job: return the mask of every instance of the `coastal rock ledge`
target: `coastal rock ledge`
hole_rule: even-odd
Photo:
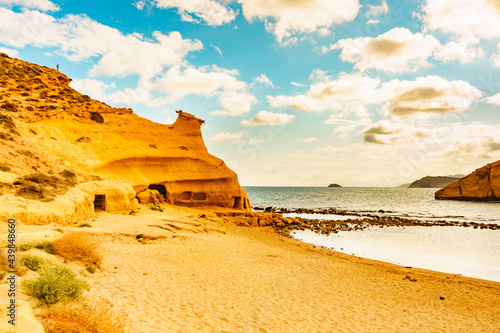
[[[500,160],[489,164],[476,170],[467,176],[437,191],[435,194],[435,199],[461,200],[476,201],[500,201]]]

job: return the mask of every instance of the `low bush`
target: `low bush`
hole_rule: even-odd
[[[42,258],[38,256],[32,255],[25,255],[21,258],[20,262],[29,269],[33,271],[37,271],[46,263],[45,259]]]
[[[149,209],[156,211],[163,212],[163,209],[158,205],[153,205],[149,207],[151,208]]]
[[[65,266],[43,266],[39,271],[39,277],[32,280],[23,280],[21,284],[25,293],[39,299],[41,305],[49,305],[57,303],[69,298],[72,299],[76,299],[81,296],[82,293],[89,288],[89,284],[85,281],[77,279],[75,273],[69,268]]]
[[[0,164],[0,171],[6,172],[10,172],[11,170],[11,169],[8,165],[1,163]]]
[[[53,247],[52,242],[48,241],[42,241],[38,242],[33,242],[23,243],[17,246],[16,249],[22,252],[27,251],[32,248],[36,248],[44,251],[50,254],[56,254],[56,252]]]
[[[46,309],[40,315],[46,333],[92,333],[96,332],[103,333],[120,333],[125,332],[125,316],[113,310],[110,304],[102,300],[98,301],[93,301],[86,304],[82,304],[75,302],[59,304]]]
[[[81,223],[78,227],[82,228],[83,227],[89,227],[89,228],[93,226],[88,223]]]
[[[11,112],[17,112],[18,110],[17,105],[14,104],[9,102],[4,102],[1,106],[0,104],[0,109],[2,109]]]
[[[60,238],[53,242],[53,247],[56,253],[68,260],[75,260],[80,261],[87,265],[94,265],[99,268],[102,261],[102,256],[99,242],[90,234],[83,232],[73,232],[65,234]]]

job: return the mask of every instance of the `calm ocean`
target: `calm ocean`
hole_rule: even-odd
[[[494,230],[442,226],[424,227],[415,226],[403,228],[399,227],[373,228],[362,231],[339,232],[328,236],[317,234],[309,230],[293,232],[292,237],[314,244],[331,248],[338,251],[363,257],[395,263],[400,265],[416,267],[500,282],[500,231]],[[438,189],[378,188],[334,188],[302,187],[244,187],[253,207],[300,208],[334,208],[358,213],[387,214],[401,217],[500,224],[500,202],[487,203],[434,200],[434,192]],[[313,218],[344,218],[337,216],[329,216],[318,215]]]

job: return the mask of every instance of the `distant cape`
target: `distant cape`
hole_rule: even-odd
[[[327,187],[343,187],[341,185],[337,184],[331,184]]]

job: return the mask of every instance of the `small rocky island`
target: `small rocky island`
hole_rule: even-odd
[[[336,187],[338,188],[343,187],[341,185],[333,183],[334,184],[331,184],[327,187]]]

